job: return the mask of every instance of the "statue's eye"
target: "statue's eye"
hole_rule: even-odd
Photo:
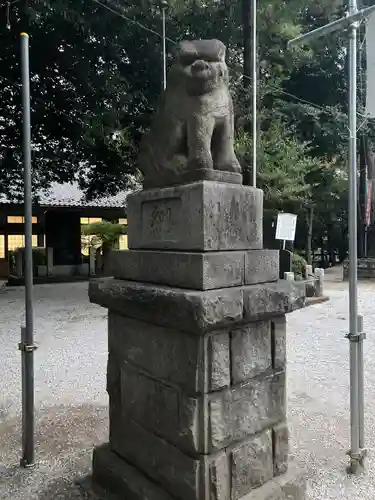
[[[196,55],[187,54],[179,57],[183,65],[185,66],[189,66],[193,64],[197,59]]]

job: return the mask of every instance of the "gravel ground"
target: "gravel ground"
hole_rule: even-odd
[[[19,468],[20,448],[20,355],[17,349],[23,308],[23,288],[0,289],[0,363],[1,369],[0,420],[0,500],[69,500],[90,498],[73,481],[90,472],[91,451],[95,444],[105,441],[107,434],[107,399],[105,391],[105,379],[107,348],[106,331],[106,311],[87,302],[87,283],[70,284],[39,286],[35,288],[35,320],[36,342],[40,345],[35,357],[37,444],[37,468],[27,471]],[[368,500],[375,498],[375,462],[369,446],[368,474],[357,477],[346,476],[345,470],[348,460],[345,453],[349,446],[349,373],[348,342],[344,337],[348,327],[347,287],[341,283],[327,283],[327,290],[331,298],[329,302],[295,312],[288,317],[288,376],[289,416],[293,459],[305,467],[309,481],[308,500]],[[360,284],[360,312],[364,314],[368,338],[365,343],[366,405],[366,428],[367,442],[371,444],[375,438],[375,358],[371,355],[374,351],[375,337],[371,335],[371,326],[375,321],[375,284]]]
[[[107,439],[107,398],[105,390],[107,343],[106,311],[89,303],[87,296],[87,283],[76,284],[44,285],[35,287],[35,340],[39,347],[35,356],[35,384],[37,468],[27,471],[19,468],[21,423],[20,418],[20,354],[17,348],[23,316],[24,289],[16,287],[0,290],[0,364],[2,374],[0,380],[0,500],[55,500],[88,498],[74,483],[74,478],[89,473],[92,447]]]

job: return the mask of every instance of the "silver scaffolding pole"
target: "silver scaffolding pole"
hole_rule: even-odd
[[[375,10],[375,5],[357,12],[357,0],[349,0],[349,11],[347,16],[308,33],[300,36],[289,42],[289,47],[307,43],[312,40],[343,29],[349,29],[349,47],[348,51],[349,67],[349,161],[348,169],[349,173],[349,285],[349,333],[347,337],[350,343],[350,448],[349,453],[350,459],[349,472],[355,474],[363,471],[366,454],[364,439],[364,405],[363,342],[364,338],[362,317],[358,315],[357,251],[357,119],[357,39],[358,21],[365,19]]]
[[[257,61],[257,0],[252,0],[252,14],[251,12],[252,20],[252,186],[256,188],[257,178],[257,143],[258,139],[257,134],[258,130],[257,119],[257,96],[258,84]]]
[[[31,172],[31,136],[30,113],[30,87],[29,64],[29,37],[27,33],[21,33],[20,37],[21,47],[22,104],[23,108],[23,144],[24,166],[24,206],[25,228],[25,245],[24,260],[25,270],[24,274],[25,282],[25,327],[21,327],[21,340],[19,347],[22,357],[22,456],[20,465],[26,468],[33,467],[35,451],[34,438],[34,352],[35,348],[33,336],[33,291],[32,234],[32,195]]]
[[[166,88],[167,82],[167,64],[166,43],[166,10],[168,6],[168,4],[167,0],[161,0],[161,4],[160,2],[162,13],[162,42],[163,46],[162,50],[163,68],[163,90],[167,89]]]

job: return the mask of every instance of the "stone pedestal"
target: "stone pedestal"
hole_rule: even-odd
[[[184,186],[139,192],[130,196],[128,214],[130,251],[116,251],[113,256],[113,279],[96,280],[90,284],[90,300],[108,308],[109,355],[107,381],[110,404],[110,442],[95,449],[93,461],[93,479],[96,484],[119,499],[240,500],[304,500],[305,484],[303,474],[288,466],[288,430],[286,419],[285,368],[286,314],[304,305],[304,289],[294,282],[278,281],[278,251],[262,250],[262,192],[254,188],[209,181],[201,181]]]

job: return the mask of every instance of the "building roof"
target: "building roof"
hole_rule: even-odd
[[[63,184],[53,183],[48,190],[38,192],[39,206],[70,207],[78,207],[87,208],[91,207],[106,208],[124,208],[126,205],[126,199],[130,191],[123,191],[113,196],[101,196],[91,201],[87,201],[84,194],[80,189],[77,183],[65,183]],[[3,195],[0,195],[0,203],[11,204],[17,204],[21,202],[12,200]]]

